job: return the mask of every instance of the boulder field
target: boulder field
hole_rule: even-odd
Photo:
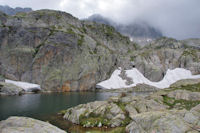
[[[183,85],[179,85],[180,81],[174,84],[169,88],[150,93],[145,96],[134,96],[130,93],[121,93],[120,95],[112,97],[105,101],[97,101],[85,104],[82,104],[61,112],[64,114],[63,118],[72,122],[80,125],[84,127],[125,127],[123,132],[132,133],[147,133],[158,132],[167,133],[171,132],[176,133],[188,132],[192,133],[196,133],[200,132],[200,83],[198,79],[194,80],[188,80],[187,84]]]

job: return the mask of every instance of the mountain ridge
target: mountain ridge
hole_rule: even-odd
[[[126,70],[135,67],[147,78],[151,81],[158,81],[162,79],[168,69],[183,68],[190,70],[194,74],[200,74],[200,52],[194,45],[199,43],[200,40],[180,41],[175,39],[163,37],[152,42],[148,45],[142,48],[139,47],[127,37],[122,35],[111,26],[106,25],[89,21],[82,21],[65,12],[50,10],[40,10],[27,13],[19,13],[13,16],[8,16],[0,12],[0,75],[8,79],[34,83],[41,85],[41,88],[46,91],[77,91],[94,90],[97,83],[102,81],[108,79],[114,70],[119,67]]]
[[[12,8],[8,6],[4,6],[0,5],[0,11],[3,12],[8,15],[14,15],[20,12],[29,12],[34,11],[32,9],[27,7],[28,8],[15,7],[17,8]]]
[[[163,36],[160,30],[155,28],[144,21],[140,20],[134,22],[130,24],[119,24],[115,22],[108,18],[104,17],[99,14],[95,14],[85,19],[87,20],[95,22],[109,25],[114,27],[117,31],[126,36],[130,37],[131,40],[136,42],[143,46],[158,38]]]

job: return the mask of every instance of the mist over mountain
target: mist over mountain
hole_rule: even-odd
[[[20,7],[12,8],[8,6],[4,6],[0,5],[0,11],[3,12],[8,15],[15,15],[16,13],[23,12],[29,12],[33,10],[30,8],[22,8]]]
[[[139,20],[134,22],[130,24],[120,24],[115,22],[108,18],[104,17],[99,14],[95,14],[91,16],[86,20],[94,21],[95,22],[104,24],[112,26],[119,32],[124,35],[130,37],[131,40],[136,42],[140,44],[141,45],[145,45],[153,40],[157,39],[158,38],[163,36],[163,35],[160,30],[150,25],[146,22]]]

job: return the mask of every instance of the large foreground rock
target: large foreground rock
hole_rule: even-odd
[[[34,119],[26,117],[9,117],[8,119],[1,121],[0,122],[0,133],[66,133],[66,132],[50,124],[49,123]]]
[[[198,133],[200,130],[200,121],[200,104],[198,105],[190,110],[191,111],[182,110],[176,111],[178,110],[167,111],[163,111],[147,112],[135,115],[134,114],[133,120],[126,128],[126,132],[131,133],[154,133],[152,132],[158,133],[156,132],[163,133],[182,133],[187,132]]]
[[[100,127],[104,125],[105,126],[115,127],[124,125],[125,120],[125,114],[120,107],[113,103],[110,103],[106,101],[95,101],[97,102],[93,102],[86,104],[80,105],[74,108],[71,108],[67,110],[64,116],[64,119],[66,119],[76,124],[79,124],[85,127],[91,127],[98,126]]]
[[[131,95],[125,95],[121,94],[118,96],[111,97],[106,101],[97,101],[85,104],[82,104],[73,108],[67,109],[65,115],[64,114],[64,119],[68,120],[76,124],[79,124],[86,127],[94,127],[99,125],[104,126],[113,127],[122,126],[126,126],[130,122],[134,115],[145,112],[154,111],[158,111],[165,110],[168,106],[159,103],[154,100],[143,98],[145,97],[135,97]]]
[[[168,133],[182,133],[190,130],[191,129],[187,124],[187,123],[183,121],[183,118],[179,117],[176,115],[166,112],[146,112],[148,113],[144,113],[136,115],[133,118],[133,122],[129,124],[126,128],[126,132],[141,133],[149,133],[153,132]]]

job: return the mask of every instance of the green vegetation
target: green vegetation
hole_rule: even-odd
[[[5,78],[4,77],[3,75],[0,75],[0,80]]]
[[[145,57],[149,56],[152,51],[153,50],[146,50],[142,52],[141,51],[140,56]]]
[[[60,24],[58,27],[59,31],[60,30],[63,28]]]
[[[197,56],[197,51],[193,49],[186,49],[182,54],[182,56],[192,56],[193,60],[197,62],[199,61],[198,54]]]
[[[126,126],[131,123],[132,119],[127,115],[129,114],[127,114],[124,121],[122,122],[122,126]]]
[[[70,29],[67,29],[67,33],[70,34],[75,34],[75,33],[72,28],[68,28]]]
[[[106,28],[105,32],[107,37],[112,37],[113,35],[114,28],[110,27],[111,26],[106,26]]]
[[[165,95],[164,97],[163,95],[163,103],[169,106],[170,108],[171,109],[176,108],[181,109],[185,109],[189,110],[193,107],[194,107],[199,104],[200,104],[200,101],[194,101],[182,100],[184,99],[177,100],[174,98],[169,97]]]
[[[18,18],[25,18],[27,14],[28,13],[22,12],[18,13],[13,17]]]
[[[181,109],[185,109],[189,110],[193,107],[199,104],[200,104],[200,101],[196,101],[182,100],[184,99],[177,100],[174,98],[169,97],[165,95],[163,97],[163,103],[169,106],[170,108],[171,109],[176,108]],[[197,84],[187,85],[174,88],[170,88],[164,91],[168,92],[178,90],[185,90],[193,92],[200,92],[200,83]]]
[[[82,34],[78,35],[80,36],[80,39],[78,39],[78,45],[81,46],[83,44],[84,40],[84,35],[80,35]]]
[[[39,51],[40,47],[45,44],[43,43],[39,44],[35,49],[35,52],[33,54],[33,58],[36,56]]]
[[[57,14],[55,15],[57,20],[61,19],[62,17],[63,16]]]
[[[59,112],[57,113],[63,116],[67,113],[67,110],[60,110],[62,111]],[[70,109],[70,113],[71,115],[71,111]]]
[[[95,28],[95,26],[91,25],[86,25],[87,27],[88,28],[92,30],[96,29]]]
[[[175,88],[171,88],[171,90],[187,90],[193,92],[200,92],[200,83],[196,84],[195,84],[183,86],[183,85],[179,87]]]
[[[116,127],[118,128],[105,129],[101,129],[95,130],[96,129],[91,130],[93,129],[86,131],[86,133],[125,133],[125,127]]]
[[[130,61],[134,61],[135,59],[135,57],[131,56],[130,59]]]
[[[99,115],[97,115],[92,112],[91,112],[87,118],[85,115],[87,112],[87,110],[84,114],[80,115],[79,119],[80,123],[80,125],[82,125],[84,127],[91,126],[89,127],[93,127],[97,126],[96,127],[100,124],[102,124],[102,126],[108,126],[110,125],[110,121],[103,117]]]
[[[84,127],[90,126],[95,127],[96,127],[100,124],[104,125],[102,126],[106,126],[110,125],[110,124],[109,120],[106,119],[102,117],[90,117],[88,118],[80,119],[80,124]]]
[[[116,103],[120,109],[121,109],[124,113],[125,109],[126,104],[124,103],[118,102]]]
[[[97,49],[96,48],[93,50],[90,49],[89,53],[92,55],[97,54]]]

